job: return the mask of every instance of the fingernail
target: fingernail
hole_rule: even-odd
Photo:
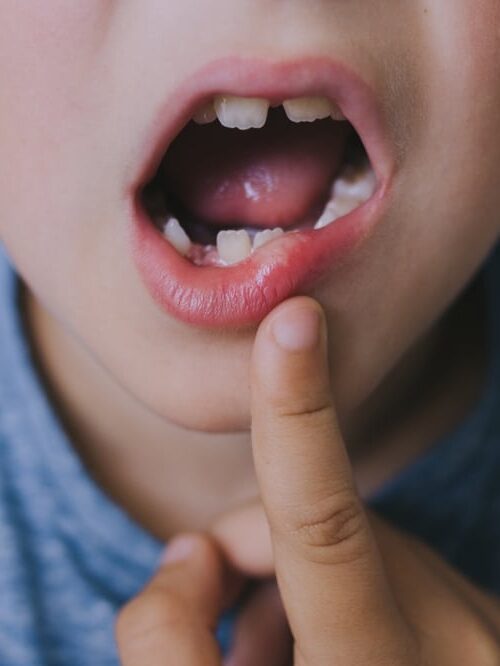
[[[320,322],[321,318],[320,313],[315,307],[304,307],[284,308],[282,312],[278,313],[272,321],[272,333],[278,345],[287,351],[302,351],[313,348],[318,343],[320,334]]]
[[[168,564],[188,559],[195,547],[195,539],[183,536],[184,537],[177,537],[171,540],[167,545],[161,560],[163,564]]]

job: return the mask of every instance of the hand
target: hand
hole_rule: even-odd
[[[500,602],[475,587],[417,540],[394,529],[365,509],[357,493],[330,392],[326,358],[326,329],[322,313],[317,303],[301,296],[278,306],[263,322],[257,334],[252,363],[252,435],[256,470],[271,536],[272,552],[265,550],[266,538],[260,539],[258,567],[263,575],[275,568],[280,594],[294,639],[294,664],[302,666],[383,664],[389,666],[491,666],[500,662]],[[233,517],[220,522],[214,529],[224,554],[207,538],[189,537],[193,548],[181,561],[164,566],[148,589],[126,608],[117,632],[124,665],[173,663],[188,666],[207,666],[221,663],[211,631],[232,585],[222,582],[233,577],[233,594],[250,563],[234,539],[235,529],[243,529]],[[249,663],[279,665],[272,653]],[[262,531],[258,506],[248,511]],[[232,665],[244,662],[234,653]],[[171,654],[182,654],[182,659],[171,659]],[[275,622],[282,615],[274,612]]]

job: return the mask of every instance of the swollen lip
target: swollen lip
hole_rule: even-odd
[[[323,59],[312,59],[304,62],[273,65],[267,63],[232,60],[214,63],[197,74],[173,97],[184,106],[176,111],[165,131],[153,131],[151,141],[154,147],[138,179],[130,189],[130,238],[132,255],[142,281],[158,306],[170,315],[189,324],[210,328],[239,327],[258,324],[279,302],[294,294],[303,293],[327,273],[331,274],[346,261],[361,241],[369,235],[383,214],[392,173],[393,164],[385,142],[375,97],[367,85],[343,65]],[[139,183],[144,183],[150,178],[170,143],[186,123],[201,100],[221,90],[227,90],[242,96],[258,96],[270,99],[274,96],[284,98],[304,96],[312,92],[326,95],[338,102],[342,111],[360,135],[377,176],[378,188],[371,199],[332,224],[321,229],[289,233],[261,248],[244,261],[229,267],[198,267],[180,255],[163,237],[161,233],[151,222],[141,203]]]

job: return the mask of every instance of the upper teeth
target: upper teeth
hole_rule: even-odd
[[[323,119],[330,117],[334,113],[338,113],[338,109],[326,98],[318,97],[307,97],[294,99],[283,101],[283,106],[289,119],[294,122],[310,122]]]
[[[267,100],[256,98],[243,98],[231,96],[217,96],[214,101],[215,111],[220,123],[224,126],[230,128],[236,128],[243,130],[253,128],[262,128],[266,123],[269,104]]]
[[[199,124],[207,124],[218,118],[220,123],[225,127],[243,130],[254,128],[261,128],[265,125],[270,104],[268,100],[260,98],[249,98],[225,95],[219,95],[211,102],[207,102],[194,113],[193,120]],[[325,97],[304,97],[284,101],[283,105],[285,112],[290,120],[294,122],[310,122],[330,117],[336,120],[345,120],[345,118],[337,105]]]
[[[196,123],[201,124],[207,124],[213,122],[217,117],[213,102],[208,102],[198,109],[194,114],[193,119]]]
[[[342,177],[336,180],[333,187],[333,193],[334,197],[351,197],[360,200],[366,200],[371,197],[375,190],[376,180],[374,172],[370,169],[366,172],[361,172],[351,167],[347,167],[343,172]]]

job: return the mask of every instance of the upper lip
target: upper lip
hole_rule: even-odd
[[[358,134],[364,146],[376,175],[379,185],[388,183],[392,176],[395,164],[383,119],[382,110],[374,90],[361,76],[345,63],[325,57],[309,57],[294,61],[274,62],[236,58],[225,58],[214,61],[203,67],[187,78],[182,85],[171,93],[154,115],[143,151],[144,158],[128,186],[129,193],[135,198],[143,187],[154,175],[170,144],[187,124],[201,104],[218,94],[225,93],[242,97],[259,97],[267,99],[273,104],[278,104],[286,99],[310,96],[324,96],[334,101]]]

